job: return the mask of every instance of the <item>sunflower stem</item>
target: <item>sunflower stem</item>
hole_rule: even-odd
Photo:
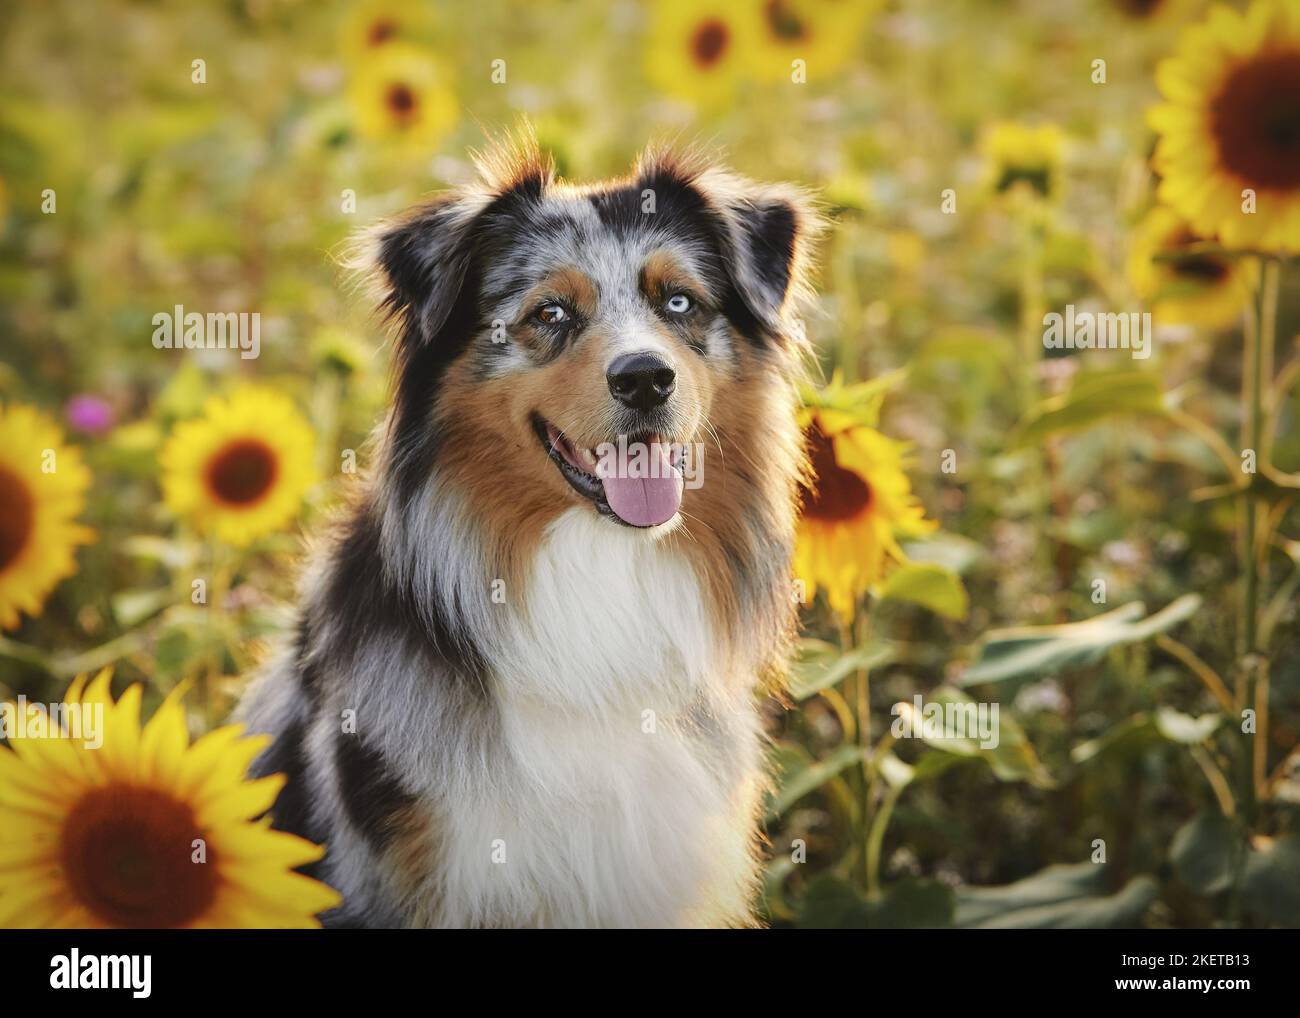
[[[1257,818],[1257,777],[1266,768],[1267,734],[1267,674],[1259,640],[1262,528],[1259,514],[1265,507],[1258,504],[1253,484],[1242,493],[1243,531],[1239,550],[1242,575],[1242,586],[1238,678],[1236,692],[1237,710],[1255,709],[1256,728],[1252,738],[1243,739],[1235,766],[1241,819],[1247,833],[1254,828]],[[1262,259],[1259,286],[1245,319],[1241,438],[1242,451],[1253,451],[1256,473],[1267,467],[1261,460],[1265,410],[1264,397],[1265,377],[1271,375],[1278,300],[1279,263],[1273,258]],[[1245,857],[1244,851],[1238,861],[1229,912],[1240,922],[1242,916],[1241,883]]]
[[[226,629],[225,603],[230,584],[230,565],[219,541],[213,539],[210,543],[210,563],[212,579],[208,606],[208,636],[207,657],[203,688],[203,698],[208,725],[215,724],[217,716],[216,685],[223,670]]]
[[[875,788],[875,772],[871,765],[871,735],[870,682],[869,669],[865,666],[858,669],[856,677],[856,709],[858,746],[862,755],[860,786],[860,809],[862,818],[863,848],[863,880],[868,893],[872,893],[872,870],[868,835]],[[869,617],[864,610],[859,615],[857,621],[857,640],[855,646],[865,646],[868,638]]]

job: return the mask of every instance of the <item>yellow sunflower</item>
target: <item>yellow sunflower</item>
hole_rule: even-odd
[[[720,105],[732,98],[739,82],[746,77],[748,62],[754,61],[760,26],[760,7],[752,0],[732,4],[725,0],[660,0],[652,6],[650,35],[646,52],[646,70],[649,78],[666,92],[705,106]]]
[[[1204,252],[1179,253],[1191,245],[1203,242],[1180,216],[1165,207],[1157,207],[1151,210],[1134,231],[1127,266],[1129,278],[1137,294],[1150,304],[1153,316],[1158,323],[1199,325],[1208,328],[1222,328],[1238,320],[1253,290],[1257,273],[1254,263]]]
[[[1225,246],[1296,252],[1300,247],[1300,5],[1293,0],[1258,0],[1243,14],[1223,6],[1213,8],[1205,21],[1185,31],[1175,56],[1160,62],[1155,78],[1166,102],[1151,111],[1150,124],[1159,134],[1152,165],[1163,176],[1157,192],[1161,200],[1183,216],[1200,236],[1217,237]]]
[[[159,454],[165,502],[173,512],[192,521],[198,530],[241,548],[264,535],[286,527],[297,515],[307,490],[315,481],[313,431],[288,398],[268,389],[244,387],[227,398],[213,397],[206,403],[202,417],[179,424]]]
[[[760,3],[761,23],[758,48],[753,63],[756,77],[765,80],[790,80],[793,60],[804,60],[809,81],[827,75],[838,69],[853,55],[863,28],[875,4],[861,0],[767,0]]]
[[[340,904],[334,890],[292,870],[320,859],[324,850],[294,835],[272,830],[265,819],[255,820],[269,809],[285,780],[282,774],[247,781],[246,769],[270,737],[241,738],[241,726],[222,727],[190,744],[179,689],[167,698],[142,730],[139,717],[142,686],[132,685],[115,704],[112,699],[108,669],[87,684],[84,676],[73,681],[60,710],[67,722],[59,736],[38,735],[30,730],[38,709],[27,706],[27,732],[0,749],[0,928],[318,928],[317,914]],[[17,705],[7,706],[14,728]]]
[[[395,43],[419,43],[425,41],[432,26],[431,7],[397,0],[364,0],[351,6],[342,20],[340,27],[340,43],[345,57],[354,62],[373,59],[378,48]]]
[[[831,405],[806,406],[800,414],[813,476],[812,486],[803,490],[803,509],[796,541],[795,572],[810,600],[819,588],[825,590],[831,608],[847,621],[852,618],[859,595],[883,579],[894,565],[906,560],[898,540],[931,532],[938,524],[926,518],[905,473],[905,445],[885,436],[865,422],[861,413]],[[848,406],[855,394],[854,387],[845,387],[841,406]]]
[[[430,150],[449,132],[456,122],[458,108],[432,55],[425,50],[398,42],[382,46],[355,68],[348,93],[359,132],[368,139],[401,143]]]
[[[1013,122],[997,122],[989,126],[983,140],[983,149],[987,164],[987,174],[991,185],[998,193],[1025,190],[1043,197],[1052,197],[1059,192],[1063,142],[1063,135],[1059,127],[1051,123],[1034,126]]]
[[[27,405],[0,406],[0,630],[17,627],[21,611],[33,616],[39,615],[46,597],[58,582],[76,573],[75,551],[77,546],[91,542],[94,532],[73,522],[84,506],[91,478],[77,448],[63,445],[60,429],[47,417]]]

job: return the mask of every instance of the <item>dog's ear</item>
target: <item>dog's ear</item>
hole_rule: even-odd
[[[812,295],[810,279],[812,245],[823,230],[823,221],[811,199],[793,186],[754,183],[720,170],[710,169],[700,173],[693,183],[699,188],[721,222],[728,273],[749,315],[763,331],[779,336],[788,332],[793,313]]]
[[[395,219],[380,224],[363,237],[354,264],[368,272],[376,289],[379,308],[388,318],[400,322],[406,339],[431,343],[447,321],[461,293],[472,258],[474,226],[491,197],[480,193],[451,192],[418,205]]]
[[[480,183],[435,197],[368,231],[357,243],[349,262],[367,273],[378,289],[377,302],[387,317],[401,322],[405,341],[432,343],[448,321],[463,293],[484,227],[494,220],[507,220],[517,205],[536,200],[553,180],[553,164],[540,151],[531,133],[523,131],[493,142],[475,160],[480,176]]]

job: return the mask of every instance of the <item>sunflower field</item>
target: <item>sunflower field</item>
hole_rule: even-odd
[[[785,688],[764,694],[774,778],[766,806],[767,868],[760,913],[772,927],[1300,927],[1300,264],[1300,0],[727,0],[448,2],[45,0],[0,11],[0,702],[10,702],[0,759],[0,925],[309,925],[335,894],[294,871],[320,850],[259,823],[280,785],[243,775],[260,743],[227,723],[236,698],[291,622],[304,535],[320,528],[366,463],[367,436],[388,403],[388,356],[381,324],[339,263],[350,236],[431,191],[467,182],[486,137],[527,119],[565,178],[619,176],[650,139],[693,140],[753,179],[794,181],[818,197],[830,222],[817,255],[816,306],[801,324],[814,348],[801,413],[811,464],[794,564],[803,630]],[[202,887],[180,877],[161,912],[98,893],[128,858],[164,889],[177,863],[150,847],[178,825],[209,838],[222,864]],[[117,749],[99,757],[15,730],[55,702],[103,704]],[[223,350],[187,346],[187,315],[222,315],[231,341]],[[148,789],[127,802],[104,797],[114,781]]]

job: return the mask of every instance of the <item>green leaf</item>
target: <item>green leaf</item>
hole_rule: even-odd
[[[909,877],[888,887],[879,899],[867,899],[843,878],[827,874],[812,880],[799,904],[797,926],[806,929],[913,929],[945,927],[951,924],[954,902],[952,889],[937,881]]]
[[[1300,834],[1291,833],[1278,838],[1265,850],[1251,853],[1247,860],[1243,881],[1243,897],[1247,907],[1251,912],[1271,922],[1288,927],[1300,927]]]
[[[920,539],[901,543],[902,550],[909,561],[917,563],[930,563],[945,567],[960,575],[964,575],[973,567],[988,558],[988,552],[980,543],[961,535],[943,532],[939,532]]]
[[[798,904],[796,923],[802,929],[869,929],[869,911],[865,900],[853,886],[841,878],[826,873],[811,880]]]
[[[110,603],[114,618],[123,627],[129,628],[160,611],[172,601],[173,595],[171,589],[144,590],[122,590],[111,597]]]
[[[1116,756],[1123,758],[1145,749],[1158,740],[1158,735],[1151,717],[1143,712],[1119,722],[1097,737],[1075,746],[1071,752],[1071,759],[1077,764],[1083,764],[1104,756]]]
[[[834,643],[808,638],[798,641],[796,656],[790,667],[789,684],[791,695],[798,701],[802,701],[827,688],[834,686],[851,673],[863,668],[871,670],[889,663],[894,657],[894,649],[882,643],[872,643],[843,653]]]
[[[934,690],[918,712],[915,703],[903,702],[895,705],[893,730],[907,737],[919,737],[934,750],[955,756],[981,759],[1000,781],[1025,781],[1042,788],[1053,787],[1055,783],[1040,761],[1019,723],[1002,710],[1000,704],[980,704],[956,687],[944,686]],[[957,737],[949,734],[959,728],[966,734]],[[993,711],[997,708],[995,725]]]
[[[1140,712],[1120,722],[1098,737],[1078,745],[1070,752],[1073,762],[1080,764],[1086,763],[1102,755],[1124,757],[1143,750],[1162,740],[1183,745],[1194,745],[1204,741],[1223,721],[1222,714],[1187,715],[1167,707],[1159,707],[1154,716]]]
[[[1054,865],[1020,881],[1005,886],[960,888],[957,892],[954,925],[963,928],[1113,928],[1134,927],[1156,895],[1157,883],[1149,876],[1134,877],[1119,893],[1108,896],[1100,894],[1105,888],[1104,867],[1092,862],[1070,865]]]
[[[935,563],[908,562],[895,570],[884,583],[879,593],[881,600],[898,600],[917,604],[945,617],[953,619],[965,619],[968,609],[968,597],[960,577],[950,569]]]
[[[1048,398],[1029,411],[1012,437],[1009,448],[1025,448],[1037,444],[1050,435],[1074,432],[1085,429],[1113,416],[1137,414],[1159,414],[1163,412],[1163,395],[1159,377],[1153,372],[1135,370],[1080,376],[1068,392]]]
[[[1194,716],[1182,713],[1172,708],[1161,706],[1156,711],[1154,722],[1157,732],[1167,740],[1186,745],[1194,745],[1205,741],[1223,721],[1223,714],[1211,713],[1199,716]]]
[[[1206,812],[1197,815],[1182,826],[1176,833],[1171,843],[1169,855],[1179,877],[1191,890],[1202,895],[1212,895],[1227,889],[1232,883],[1236,854],[1244,848],[1231,823],[1219,812]]]
[[[983,640],[975,661],[960,678],[961,686],[1018,679],[1045,677],[1069,668],[1092,664],[1099,660],[1113,647],[1136,642],[1167,631],[1193,615],[1200,608],[1201,598],[1194,594],[1186,594],[1153,615],[1145,618],[1145,606],[1140,602],[1132,602],[1110,612],[1082,622],[1034,627],[1020,627],[990,631]]]
[[[813,761],[802,748],[790,743],[781,743],[776,754],[776,765],[779,771],[779,790],[770,800],[767,810],[768,819],[779,816],[801,799],[848,768],[864,760],[862,749],[855,746],[841,746],[821,761]]]

